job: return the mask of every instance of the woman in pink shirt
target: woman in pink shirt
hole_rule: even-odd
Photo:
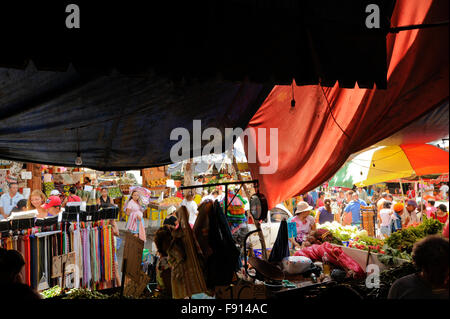
[[[131,195],[129,200],[126,205],[126,213],[128,216],[128,221],[126,227],[131,233],[135,235],[135,237],[139,237],[142,241],[146,242],[146,237],[144,221],[143,214],[141,207],[139,203],[139,195],[137,191],[133,191]]]

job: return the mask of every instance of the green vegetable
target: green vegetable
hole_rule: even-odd
[[[61,291],[61,287],[59,286],[55,286],[51,288],[43,291],[42,293],[41,291],[41,296],[45,299],[55,297],[59,295],[60,295]]]
[[[414,243],[423,238],[429,235],[440,233],[444,225],[437,220],[433,219],[426,218],[424,215],[424,220],[419,226],[415,227],[411,227],[404,229],[398,231],[392,234],[386,241],[387,245],[390,247],[404,252],[411,253]]]

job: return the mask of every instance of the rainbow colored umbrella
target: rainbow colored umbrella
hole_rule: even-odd
[[[345,164],[335,175],[329,182],[329,186],[352,187],[347,185],[367,186],[392,180],[434,174],[448,174],[449,170],[449,153],[435,146],[427,144],[406,144],[404,145],[382,147],[364,152]]]

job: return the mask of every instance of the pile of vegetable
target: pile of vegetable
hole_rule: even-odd
[[[412,258],[410,254],[401,251],[390,247],[386,245],[383,247],[384,251],[384,255],[379,257],[378,260],[385,265],[389,267],[398,265],[399,261],[398,258],[411,262]]]
[[[371,252],[376,253],[385,254],[384,248],[384,241],[380,239],[374,238],[366,235],[362,235],[358,237],[356,237],[350,244],[349,242],[349,247],[364,250],[369,250],[370,247]]]
[[[44,299],[56,297],[56,296],[60,295],[61,291],[61,287],[57,285],[40,293],[41,295]]]
[[[357,226],[344,226],[339,223],[335,221],[331,222],[333,223],[327,222],[323,224],[317,226],[317,229],[325,229],[329,230],[332,234],[333,236],[342,241],[347,241],[353,238],[364,236],[368,236],[367,230],[363,230],[359,231]]]
[[[386,240],[386,244],[390,247],[403,252],[411,253],[414,243],[423,238],[429,235],[437,234],[441,232],[443,228],[443,224],[437,220],[429,218],[424,217],[423,222],[419,225],[415,227],[409,227],[398,231],[394,233]]]
[[[63,297],[63,299],[108,299],[111,297],[109,296],[101,293],[97,291],[92,291],[88,289],[80,288],[75,288],[70,290],[69,291],[67,295],[68,296]]]

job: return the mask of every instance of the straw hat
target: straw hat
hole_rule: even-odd
[[[301,213],[304,212],[309,211],[313,209],[313,207],[308,204],[308,203],[304,201],[300,201],[297,205],[297,209],[295,213],[296,215]]]

